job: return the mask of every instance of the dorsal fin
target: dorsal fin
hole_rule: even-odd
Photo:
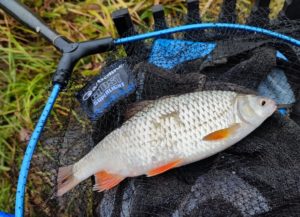
[[[153,104],[154,100],[141,100],[143,101],[136,102],[128,105],[127,110],[126,110],[124,115],[125,121],[131,118],[137,113],[141,111],[146,107],[152,104]],[[160,97],[157,99],[155,100],[162,100],[181,95],[182,94],[179,94],[175,95],[168,95]]]
[[[131,118],[138,112],[143,110],[144,108],[153,103],[153,100],[143,100],[145,101],[140,101],[135,103],[129,104],[124,116],[125,120],[127,120]]]

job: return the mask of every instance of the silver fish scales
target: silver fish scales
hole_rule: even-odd
[[[231,146],[249,134],[277,109],[274,101],[259,96],[240,94],[229,91],[201,91],[181,95],[167,97],[145,103],[142,108],[120,127],[109,134],[83,158],[72,166],[64,167],[59,177],[59,181],[66,177],[68,185],[62,185],[57,195],[61,195],[81,181],[96,173],[96,182],[95,189],[101,191],[111,188],[127,177],[139,176],[145,174],[152,176],[162,173],[170,169],[203,159],[219,152]]]

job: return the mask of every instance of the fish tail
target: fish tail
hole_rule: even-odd
[[[57,196],[61,196],[72,189],[73,188],[81,182],[82,181],[78,179],[74,176],[73,171],[73,165],[68,165],[70,166],[60,167],[58,171],[58,176],[57,181],[58,185]]]

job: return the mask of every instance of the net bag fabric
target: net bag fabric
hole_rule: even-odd
[[[189,34],[178,34],[171,38],[160,38],[137,44],[130,44],[126,48],[135,51],[132,55],[121,59],[128,64],[133,73],[137,83],[135,92],[114,105],[101,117],[96,121],[89,121],[74,96],[90,78],[77,75],[73,77],[67,91],[63,92],[59,104],[66,109],[48,124],[41,142],[42,148],[35,153],[29,179],[37,191],[29,192],[29,203],[40,216],[84,216],[245,216],[300,216],[300,162],[299,158],[300,130],[299,114],[297,104],[299,100],[299,51],[295,48],[279,41],[258,35],[232,30],[210,30],[208,31],[195,31]],[[86,153],[109,133],[123,124],[125,112],[132,103],[144,100],[154,100],[160,97],[191,92],[197,90],[229,90],[245,93],[257,93],[273,98],[277,103],[286,105],[287,114],[276,113],[247,137],[230,148],[207,159],[175,169],[155,177],[147,178],[143,176],[132,178],[128,178],[116,187],[104,193],[92,192],[95,179],[91,178],[83,182],[69,193],[60,198],[55,197],[57,173],[59,166],[72,164],[82,158]],[[299,24],[295,22],[281,21],[267,27],[283,33],[291,26],[296,30]],[[110,52],[106,65],[109,66],[119,61],[112,53],[123,53],[122,48]],[[163,43],[170,43],[166,50],[162,47]],[[290,34],[297,38],[297,31],[291,31]],[[284,56],[279,58],[278,51]],[[30,216],[30,209],[25,212]]]
[[[130,178],[112,191],[106,192],[98,206],[96,212],[100,216],[231,216],[298,216],[300,207],[299,200],[299,150],[298,145],[300,141],[299,126],[293,119],[275,114],[264,123],[250,135],[229,149],[205,160],[170,171],[163,175],[151,178],[142,177]],[[161,96],[195,90],[232,90],[240,92],[249,92],[257,90],[261,83],[277,66],[276,62],[275,49],[268,47],[259,47],[247,52],[247,56],[239,63],[231,65],[228,70],[224,70],[227,64],[219,70],[215,68],[194,72],[188,68],[181,69],[177,68],[178,76],[149,64],[144,63],[142,67],[145,75],[145,82],[141,95],[143,99],[154,99]],[[193,63],[188,64],[194,67]]]

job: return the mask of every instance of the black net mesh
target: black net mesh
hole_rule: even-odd
[[[299,49],[281,41],[257,34],[229,29],[207,30],[185,32],[136,43],[131,43],[124,47],[120,47],[108,54],[104,68],[121,60],[127,62],[137,81],[137,87],[134,93],[115,104],[99,119],[92,121],[88,119],[76,98],[76,94],[91,78],[74,75],[70,84],[57,103],[60,109],[47,125],[39,147],[34,156],[29,178],[34,190],[27,193],[27,201],[32,209],[25,210],[27,215],[34,213],[40,216],[213,216],[300,216],[300,131],[299,102],[300,78]],[[55,197],[56,189],[57,170],[61,166],[73,164],[84,156],[94,146],[112,131],[124,123],[124,114],[130,104],[144,100],[154,100],[160,97],[190,92],[197,90],[231,90],[244,93],[254,92],[271,97],[288,109],[288,116],[276,113],[247,137],[230,148],[207,159],[169,171],[161,175],[150,178],[143,176],[126,179],[116,187],[104,193],[93,192],[94,177],[83,182],[70,192],[59,198]],[[300,23],[282,16],[271,22],[268,18],[264,21],[255,19],[265,17],[267,11],[259,9],[249,22],[299,39]],[[236,14],[224,8],[220,20],[234,22],[236,19]],[[168,23],[179,24],[181,19],[192,23],[201,21],[184,18],[173,17]],[[161,22],[156,28],[165,25]],[[132,30],[126,34],[132,34]]]

